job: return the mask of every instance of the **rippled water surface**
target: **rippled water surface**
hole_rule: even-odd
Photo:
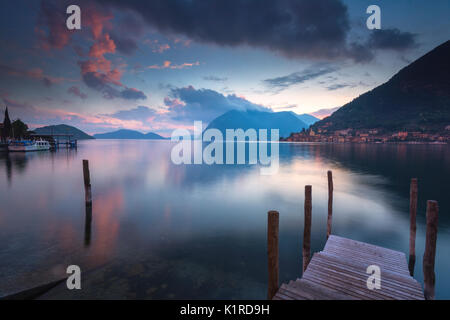
[[[312,251],[321,251],[325,242],[327,203],[327,170],[334,170],[334,202],[333,233],[408,253],[409,242],[409,184],[411,176],[419,178],[419,198],[415,278],[422,283],[422,260],[424,245],[426,199],[438,200],[440,206],[436,264],[436,298],[450,298],[450,254],[450,196],[449,187],[450,169],[450,147],[435,145],[331,145],[280,144],[280,168],[277,175],[262,176],[257,165],[173,165],[170,159],[171,141],[131,141],[100,140],[79,142],[78,150],[18,154],[0,154],[0,295],[6,294],[61,277],[69,264],[78,264],[82,270],[82,290],[75,292],[57,288],[48,294],[47,298],[231,298],[264,299],[266,295],[267,264],[266,249],[267,211],[273,209],[280,211],[280,281],[287,281],[301,276],[301,254],[303,223],[304,185],[311,184],[313,196]],[[82,159],[89,159],[93,197],[92,223],[86,223],[82,174]]]

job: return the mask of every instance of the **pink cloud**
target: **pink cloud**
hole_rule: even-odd
[[[105,29],[109,30],[112,29],[112,25],[111,21],[114,17],[110,11],[103,7],[101,10],[92,5],[88,7],[83,12],[84,16],[83,17],[83,23],[87,25],[91,29],[92,35],[95,40],[99,39],[102,35]]]
[[[162,65],[151,65],[146,68],[149,69],[180,69],[187,68],[200,65],[200,63],[199,61],[191,63],[184,63],[176,65],[177,64],[172,64],[172,62],[167,60],[165,61],[164,61]]]
[[[24,70],[4,65],[0,65],[0,74],[4,74],[10,76],[22,77],[31,79],[41,81],[46,85],[49,86],[53,84],[60,83],[64,81],[68,81],[72,82],[76,81],[76,80],[59,77],[55,77],[45,74],[41,68],[33,68],[29,70]]]
[[[143,41],[146,44],[151,48],[152,52],[158,53],[162,53],[165,51],[170,49],[170,45],[166,43],[162,44],[156,39],[155,40],[147,39]]]

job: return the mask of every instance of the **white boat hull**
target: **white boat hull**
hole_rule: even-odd
[[[48,145],[11,145],[7,147],[10,152],[22,152],[41,151],[45,151],[50,149],[50,146]]]

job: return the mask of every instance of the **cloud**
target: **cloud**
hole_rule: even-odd
[[[127,1],[111,0],[96,0],[107,6],[113,5],[119,8],[131,9],[142,16],[145,22],[165,34],[183,36],[198,42],[211,43],[223,46],[235,46],[246,45],[278,52],[289,57],[330,58],[346,56],[348,52],[346,48],[346,39],[350,26],[347,8],[340,0],[324,0],[320,1],[300,0],[264,0],[250,1],[246,0],[224,1],[204,1],[200,0],[182,1],[177,0],[157,1],[149,1],[131,0]]]
[[[38,18],[38,23],[35,29],[37,35],[40,48],[47,50],[55,48],[56,49],[61,49],[69,43],[73,31],[67,29],[66,22],[67,17],[65,14],[66,11],[63,3],[47,0],[41,2]],[[48,32],[45,31],[46,28]]]
[[[157,113],[155,110],[145,106],[139,106],[137,107],[132,109],[126,110],[121,110],[112,114],[105,114],[105,117],[106,116],[123,120],[143,120],[147,119],[154,117]]]
[[[87,95],[80,90],[79,87],[75,86],[71,86],[67,91],[67,92],[79,97],[79,98],[83,99],[83,100],[87,98]]]
[[[200,63],[199,61],[191,63],[174,64],[173,65],[171,61],[165,60],[162,65],[152,65],[147,67],[147,69],[181,69],[200,65]]]
[[[333,108],[321,109],[317,111],[310,113],[310,115],[314,116],[320,119],[327,117],[340,108],[341,107],[335,107]]]
[[[188,121],[201,120],[207,122],[211,121],[218,116],[230,110],[256,110],[269,112],[273,111],[266,107],[251,102],[242,97],[239,97],[233,94],[225,96],[218,92],[208,89],[196,89],[191,86],[180,88],[175,88],[170,91],[170,95],[164,99],[167,110],[167,116],[174,120],[181,121]]]
[[[35,68],[28,70],[24,70],[5,65],[0,65],[0,77],[7,76],[14,76],[27,78],[29,79],[41,81],[46,87],[50,87],[51,85],[65,81],[74,81],[59,77],[55,77],[47,75],[44,72],[41,68]]]
[[[319,77],[336,71],[339,69],[332,66],[324,65],[320,64],[306,68],[306,69],[301,71],[292,73],[288,75],[263,80],[264,84],[265,84],[276,92],[279,92],[288,88],[293,85],[300,84]]]
[[[0,96],[9,109],[10,115],[13,119],[19,118],[33,128],[51,124],[59,124],[64,123],[72,125],[89,132],[110,131],[113,129],[125,128],[129,129],[147,131],[151,129],[150,118],[140,119],[132,117],[121,116],[121,112],[109,115],[105,114],[83,114],[60,109],[54,109],[24,102],[13,99],[4,95]],[[122,112],[127,112],[127,109]]]
[[[353,87],[356,85],[347,84],[343,83],[341,84],[334,84],[327,87],[327,90],[332,91],[348,87]]]
[[[126,88],[120,92],[120,96],[124,99],[132,100],[145,99],[147,98],[145,94],[142,92],[134,88]]]
[[[83,75],[83,80],[86,85],[91,88],[101,92],[104,98],[109,100],[117,98],[120,98],[128,100],[133,100],[146,99],[147,97],[144,93],[134,88],[125,88],[121,90],[117,88],[112,83],[108,76],[104,74],[93,72],[88,72]]]
[[[207,81],[223,82],[228,80],[228,78],[224,77],[210,76],[206,76],[202,78]]]
[[[138,48],[138,46],[135,40],[129,37],[123,37],[116,33],[111,33],[111,37],[115,44],[118,51],[123,54],[128,55],[132,55]]]
[[[414,48],[418,46],[416,39],[417,35],[409,32],[403,32],[396,28],[391,29],[385,29],[373,30],[368,40],[368,47],[374,49],[391,50],[402,51]]]
[[[157,39],[153,40],[149,39],[142,41],[151,48],[152,52],[157,53],[162,53],[165,51],[170,49],[170,45],[166,43],[161,44]]]

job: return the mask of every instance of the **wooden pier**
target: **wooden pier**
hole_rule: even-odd
[[[424,296],[421,286],[415,279],[410,276],[405,254],[400,252],[353,240],[336,236],[330,235],[323,251],[315,253],[301,279],[295,280],[281,286],[273,298],[275,300],[332,300],[336,299],[341,300],[383,300],[387,299],[414,300],[423,300]],[[380,289],[368,289],[367,282],[371,274],[367,272],[367,268],[372,265],[380,266]]]
[[[329,170],[328,175],[329,195],[327,229],[327,240],[323,250],[314,254],[310,260],[311,214],[312,208],[311,186],[305,186],[305,192],[303,248],[303,276],[299,279],[293,280],[278,286],[278,236],[279,215],[278,211],[268,211],[268,298],[275,300],[415,300],[434,299],[435,293],[434,289],[435,283],[434,264],[436,249],[438,206],[436,201],[427,201],[427,223],[425,251],[423,260],[424,288],[413,277],[415,258],[415,251],[417,196],[417,179],[411,179],[411,202],[410,211],[411,219],[409,264],[404,253],[370,244],[349,239],[331,234],[331,225],[333,190],[332,176]]]

